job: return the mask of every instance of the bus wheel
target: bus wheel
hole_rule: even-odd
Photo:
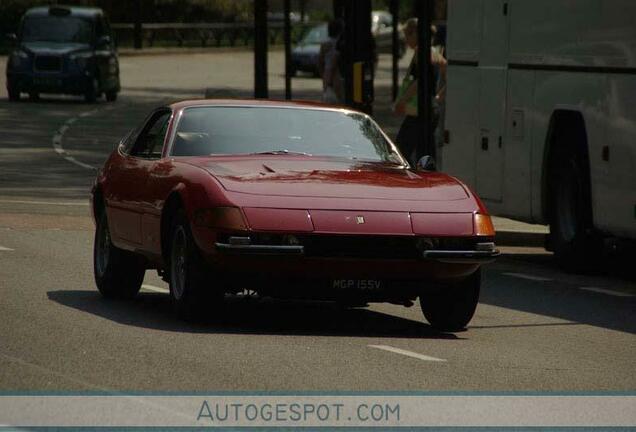
[[[567,270],[580,272],[591,270],[598,265],[601,255],[601,243],[593,230],[591,202],[588,179],[589,174],[585,169],[585,163],[582,157],[577,157],[576,152],[572,151],[561,157],[556,165],[551,184],[552,194],[552,215],[550,223],[550,229],[551,241],[555,255],[561,266]]]

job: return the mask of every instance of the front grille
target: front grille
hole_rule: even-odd
[[[377,258],[392,259],[415,259],[422,256],[418,250],[416,238],[412,237],[372,236],[306,236],[301,239],[301,244],[305,245],[305,252],[306,256],[325,257]]]
[[[261,233],[250,234],[251,244],[256,245],[304,245],[304,255],[310,257],[332,257],[382,259],[415,259],[422,258],[424,250],[475,250],[476,243],[494,241],[491,237],[478,238],[474,237],[438,237],[434,238],[414,236],[367,236],[359,235],[355,236],[347,235],[292,235]],[[228,243],[227,236],[220,236],[219,241]]]
[[[53,72],[60,72],[62,69],[62,59],[60,56],[42,55],[37,57],[36,55],[34,64],[36,71]]]

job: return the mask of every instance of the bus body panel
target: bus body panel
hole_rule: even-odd
[[[442,147],[440,159],[444,170],[466,181],[485,199],[493,213],[535,223],[548,223],[545,208],[546,147],[549,143],[550,121],[558,110],[577,112],[583,120],[590,167],[593,225],[601,231],[619,237],[636,238],[636,25],[636,2],[629,0],[540,0],[529,2],[525,0],[450,0],[448,12],[448,56],[449,60],[446,123],[450,141]]]

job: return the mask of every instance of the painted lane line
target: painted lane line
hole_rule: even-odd
[[[165,294],[169,294],[169,289],[155,286],[147,284],[143,284],[142,287],[144,289],[155,292]]]
[[[529,275],[521,273],[520,273],[505,272],[501,274],[504,275],[528,280],[544,282],[551,281],[554,279],[537,276]]]
[[[52,138],[52,144],[54,151],[71,163],[86,169],[96,170],[98,168],[80,161],[69,155],[63,147],[63,140],[64,136],[69,129],[71,125],[75,123],[79,118],[83,118],[94,115],[101,112],[114,109],[116,107],[111,105],[103,108],[96,108],[92,110],[83,112],[76,116],[68,119],[62,124],[54,134]]]
[[[14,249],[9,248],[1,246],[0,247],[0,251],[14,251]]]
[[[387,351],[426,361],[439,362],[446,362],[446,360],[406,350],[385,345],[368,345],[368,347]]]
[[[634,297],[635,295],[630,293],[601,288],[595,287],[580,287],[581,291],[582,290],[610,295],[618,297]]]
[[[40,205],[50,205],[71,206],[89,206],[89,202],[60,202],[40,201],[18,200],[0,200],[0,204],[17,204]],[[86,199],[88,200],[88,196]]]

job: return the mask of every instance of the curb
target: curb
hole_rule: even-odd
[[[532,247],[539,247],[544,248],[546,244],[546,240],[547,234],[541,233],[514,231],[508,231],[502,230],[500,231],[496,231],[495,241],[498,246],[509,246]]]

